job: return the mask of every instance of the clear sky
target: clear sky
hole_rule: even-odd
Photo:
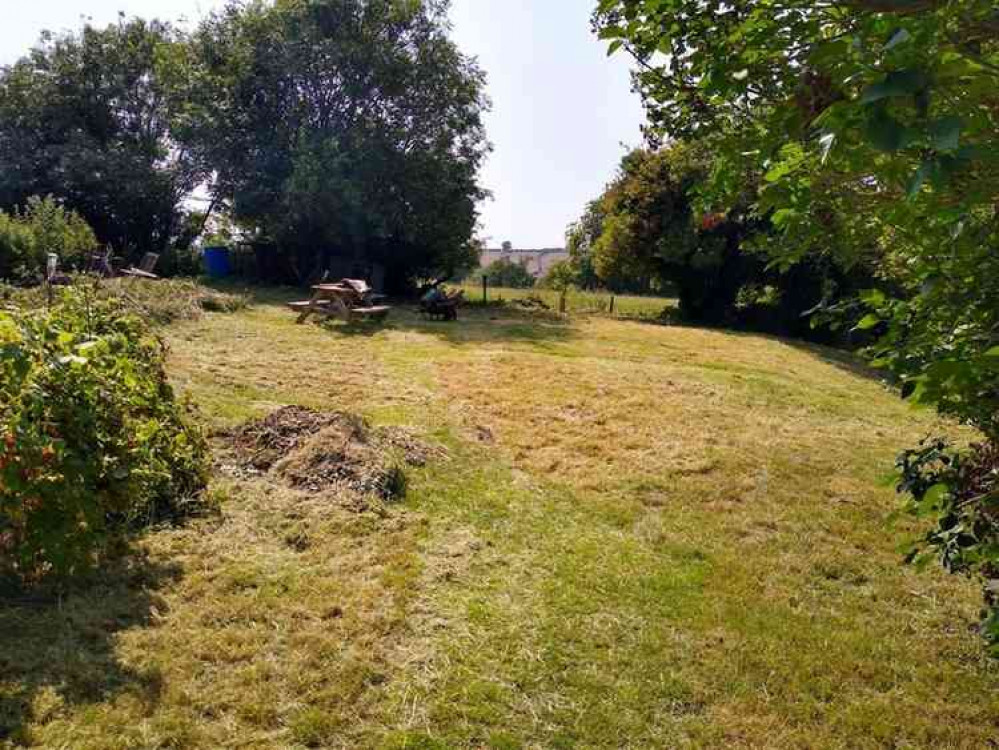
[[[482,205],[482,234],[493,246],[510,239],[517,247],[561,247],[566,226],[581,214],[586,202],[597,195],[611,176],[624,151],[621,144],[638,145],[643,114],[638,97],[631,93],[627,60],[621,56],[606,58],[606,46],[589,31],[589,16],[597,0],[453,0],[454,36],[463,50],[477,58],[489,77],[488,91],[494,107],[487,120],[488,134],[495,147],[481,179],[495,197]],[[222,2],[215,0],[0,0],[16,9],[5,9],[0,27],[0,64],[11,63],[32,45],[42,30],[76,28],[85,15],[95,23],[113,22],[120,10],[129,15],[195,21]]]

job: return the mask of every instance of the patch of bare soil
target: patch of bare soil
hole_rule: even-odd
[[[344,412],[321,412],[298,406],[282,407],[262,419],[246,423],[225,436],[234,454],[235,469],[273,476],[293,488],[312,493],[341,490],[364,495],[374,495],[386,500],[402,498],[406,488],[405,466],[424,466],[431,460],[445,455],[443,448],[431,445],[404,428],[373,428],[359,416]]]

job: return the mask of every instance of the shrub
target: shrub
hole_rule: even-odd
[[[176,399],[164,372],[164,345],[150,334],[145,323],[125,310],[119,300],[98,300],[85,290],[70,290],[52,310],[0,312],[0,569],[23,582],[77,573],[93,565],[112,544],[136,529],[157,520],[176,517],[195,507],[207,480],[207,445],[201,433],[192,425],[185,407]]]
[[[934,526],[913,546],[909,560],[922,564],[938,557],[947,570],[980,579],[984,583],[985,609],[982,631],[994,654],[999,656],[999,447],[992,443],[976,444],[962,451],[941,438],[926,442],[917,449],[904,452],[897,463],[902,476],[898,489],[909,497],[908,508],[915,517],[935,519]]]
[[[25,207],[10,214],[0,212],[0,278],[28,278],[41,272],[45,265],[47,252],[58,253],[62,267],[80,266],[84,262],[86,254],[96,249],[98,245],[95,234],[83,218],[73,211],[67,210],[52,197],[40,198],[36,196],[28,199]]]
[[[535,277],[522,265],[505,257],[495,261],[484,270],[484,274],[489,277],[489,281],[493,286],[513,288],[529,288],[535,285]]]
[[[562,260],[555,263],[549,268],[547,272],[538,283],[539,287],[560,291],[564,291],[574,287],[581,287],[581,277],[571,261]]]

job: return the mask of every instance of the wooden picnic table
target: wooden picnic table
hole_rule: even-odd
[[[296,323],[302,324],[313,314],[328,318],[337,317],[349,322],[358,319],[372,319],[383,320],[392,309],[387,306],[373,304],[385,298],[381,295],[375,295],[366,283],[352,280],[344,280],[336,283],[323,283],[312,286],[313,294],[311,300],[289,303],[291,308],[300,313]]]

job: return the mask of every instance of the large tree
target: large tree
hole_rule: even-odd
[[[217,200],[230,202],[238,219],[254,224],[263,236],[278,244],[302,278],[321,271],[333,255],[385,264],[395,286],[474,264],[471,238],[476,222],[476,203],[484,196],[475,179],[487,147],[481,117],[485,106],[483,73],[450,41],[446,1],[437,0],[279,0],[273,3],[235,1],[208,19],[194,37],[203,82],[190,137],[217,168],[211,189]]]
[[[37,47],[10,67],[0,70],[0,210],[26,205],[31,196],[52,195],[80,213],[96,231],[98,238],[128,257],[147,251],[163,252],[178,232],[183,201],[206,175],[204,163],[174,139],[174,129],[181,124],[189,79],[183,38],[167,24],[124,19],[103,29],[85,25],[80,32],[60,35],[45,34]]]
[[[979,429],[989,446],[949,454],[935,447],[901,462],[916,512],[937,515],[940,524],[927,535],[927,551],[939,553],[947,567],[983,576],[992,613],[985,630],[999,649],[999,458],[999,284],[999,58],[999,10],[993,0],[757,0],[735,3],[710,0],[600,0],[594,19],[598,31],[614,50],[629,49],[640,67],[635,80],[649,108],[651,136],[709,139],[721,162],[701,191],[703,208],[721,204],[735,174],[749,161],[764,173],[767,185],[756,207],[771,218],[779,237],[766,248],[774,262],[786,267],[817,253],[834,252],[844,264],[873,256],[881,260],[882,285],[862,296],[871,311],[859,324],[879,337],[872,351],[877,363],[894,370],[910,398],[929,403]]]
[[[801,314],[825,301],[842,298],[871,280],[869,263],[854,263],[848,268],[825,256],[811,256],[789,268],[772,267],[758,250],[773,236],[768,223],[754,208],[761,176],[749,170],[731,183],[724,210],[705,214],[699,207],[701,187],[719,165],[708,143],[676,141],[661,149],[637,149],[625,156],[617,173],[600,198],[590,203],[583,218],[570,229],[570,248],[577,268],[589,265],[603,286],[616,289],[675,290],[679,297],[681,315],[693,322],[749,326],[782,333],[828,336],[828,330],[813,331]]]

